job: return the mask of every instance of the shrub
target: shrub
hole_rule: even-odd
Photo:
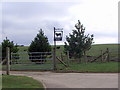
[[[41,28],[39,32],[37,35],[31,43],[28,49],[29,55],[29,59],[33,62],[35,62],[38,63],[36,62],[43,63],[47,61],[42,59],[45,59],[47,56],[44,52],[50,52],[51,50],[51,46],[49,45],[48,38],[45,36],[43,31],[42,30]],[[43,52],[42,54],[40,53],[34,53],[37,52]],[[38,60],[41,59],[43,60]]]

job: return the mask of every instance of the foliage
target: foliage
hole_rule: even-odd
[[[37,35],[31,43],[28,49],[29,53],[31,52],[32,52],[31,54],[29,54],[29,59],[33,62],[37,62],[35,63],[40,62],[42,63],[46,61],[44,60],[39,60],[40,59],[45,59],[47,56],[44,54],[46,53],[42,54],[42,55],[41,54],[37,54],[33,53],[34,52],[50,52],[51,50],[51,46],[49,45],[48,38],[45,36],[43,31],[42,30],[41,28],[39,32]],[[40,55],[43,56],[41,58]],[[37,60],[37,59],[38,59],[38,60]]]
[[[20,50],[16,47],[18,47],[16,43],[16,46],[12,40],[11,42],[8,38],[7,40],[7,36],[6,39],[3,40],[2,45],[2,60],[4,60],[6,56],[6,47],[9,47],[10,49],[10,54],[13,53],[19,52],[17,51]],[[19,59],[19,55],[17,54],[16,53],[13,57],[15,58],[13,59]],[[2,63],[5,64],[6,64],[6,62]],[[11,57],[10,56],[10,58],[11,58]]]
[[[81,23],[78,19],[78,22],[75,26],[75,28],[78,30],[73,30],[72,34],[69,34],[69,36],[66,36],[66,41],[68,42],[65,42],[65,47],[64,45],[65,50],[66,51],[64,52],[69,51],[70,55],[70,57],[81,58],[85,53],[85,52],[91,48],[91,44],[93,43],[93,34],[91,35],[87,34],[89,35],[85,35],[85,27],[83,27],[83,23],[81,26]]]

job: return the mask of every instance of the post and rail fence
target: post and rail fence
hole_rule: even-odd
[[[84,62],[87,64],[87,62],[93,63],[94,62],[102,62],[100,63],[105,62],[115,61],[119,62],[120,61],[118,57],[118,53],[119,54],[117,50],[113,49],[115,50],[107,48],[105,49],[107,50],[99,50],[97,55],[92,55],[92,54],[90,55],[89,56],[87,52],[83,57],[79,58],[83,60],[81,61]],[[64,58],[63,60],[65,63],[65,59],[67,60],[66,63],[68,62],[68,66],[70,63],[74,63],[74,62],[78,63],[78,59],[74,58],[70,58],[69,53],[69,51],[67,51],[66,57],[64,54],[62,58]]]
[[[10,74],[10,70],[33,70],[31,71],[36,70],[55,70],[57,69],[56,65],[57,67],[57,61],[53,61],[55,60],[54,58],[64,65],[66,67],[70,66],[71,63],[75,61],[75,59],[72,60],[69,55],[69,51],[67,51],[67,55],[61,53],[60,57],[54,57],[54,51],[52,52],[33,52],[27,53],[29,52],[23,53],[24,52],[20,53],[10,53],[10,49],[8,46],[6,49],[6,57],[1,63],[1,64],[6,61],[6,68],[5,66],[6,74],[8,75]],[[83,61],[87,62],[85,61],[92,62],[106,62],[115,61],[119,61],[117,55],[118,55],[117,51],[109,50],[108,47],[105,51],[101,50],[99,51],[101,54],[99,56],[95,57],[90,60],[89,61],[86,53],[86,59],[88,59]],[[33,53],[33,57],[32,55]],[[83,58],[84,60],[84,57]],[[34,62],[35,61],[37,62]],[[4,68],[4,65],[3,66]]]
[[[5,65],[4,63],[2,66],[2,70],[6,70],[6,74],[8,75],[10,74],[10,70],[16,70],[25,71],[23,70],[27,71],[25,70],[31,71],[46,70],[44,71],[50,70],[54,70],[55,66],[54,68],[53,52],[26,52],[14,53],[10,53],[10,49],[8,46],[6,49],[6,59],[4,59],[1,63],[1,64],[5,61],[7,61]]]

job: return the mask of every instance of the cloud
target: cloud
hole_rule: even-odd
[[[104,1],[98,0],[81,0],[78,2],[52,2],[5,2],[3,3],[2,14],[3,15],[2,22],[3,38],[7,37],[19,44],[29,45],[34,38],[37,34],[39,29],[42,28],[45,34],[48,38],[51,44],[53,44],[53,27],[60,28],[64,28],[63,42],[58,42],[58,44],[65,42],[65,36],[70,34],[74,28],[75,30],[74,26],[77,22],[78,18],[83,23],[86,28],[86,34],[94,34],[95,36],[95,43],[100,43],[109,42],[109,41],[106,42],[105,40],[109,38],[113,38],[110,42],[116,42],[118,36],[117,35],[118,31],[117,26],[117,5],[116,7],[117,2],[115,2],[112,0],[107,0],[103,2]],[[101,41],[102,39],[103,41],[103,42]],[[98,39],[101,38],[100,40]]]
[[[74,5],[74,3],[68,3],[60,2],[62,3],[50,2],[37,2],[39,3],[35,2],[11,2],[9,3],[3,3],[3,14],[7,15],[8,14],[13,16],[13,15],[21,18],[25,18],[25,19],[30,17],[31,19],[31,17],[34,18],[35,16],[39,17],[37,16],[42,17],[46,16],[50,17],[48,16],[52,17],[50,16],[54,17],[52,16],[58,17],[62,17],[66,15],[67,14],[67,10],[66,9],[70,6]]]
[[[118,40],[114,37],[107,37],[103,36],[105,37],[95,38],[95,40],[97,44],[101,44],[101,42],[105,44],[111,43],[109,44],[118,43]],[[103,41],[103,39],[104,39],[104,40]]]
[[[0,3],[0,42],[2,42],[2,3]]]
[[[64,25],[67,21],[70,18],[66,16],[68,15],[67,11],[67,8],[73,4],[71,3],[56,3],[58,4],[54,3],[3,3],[3,33],[4,31],[3,36],[4,39],[7,35],[10,39],[14,39],[15,42],[26,44],[28,44],[28,38],[29,38],[29,41],[35,37],[35,35],[41,27],[43,29],[45,33],[50,39],[49,41],[52,42],[53,38],[53,27],[61,27],[61,25],[64,26]],[[25,43],[23,43],[22,39],[21,41],[20,38],[21,36],[25,38],[23,39],[27,42]],[[30,36],[29,37],[25,37],[28,36]],[[14,38],[15,37],[17,38]]]
[[[118,36],[118,9],[117,10],[118,1],[112,0],[103,0],[105,1],[99,0],[84,0],[82,4],[80,6],[79,4],[71,7],[69,8],[69,12],[71,12],[71,16],[72,15],[74,19],[76,19],[80,18],[80,19],[85,27],[86,27],[86,33],[93,33],[95,36],[95,38],[101,38],[101,40],[95,39],[95,43],[101,43],[116,42],[117,44]],[[108,38],[113,38],[112,40],[110,39],[108,41]],[[106,40],[107,38],[107,42]]]

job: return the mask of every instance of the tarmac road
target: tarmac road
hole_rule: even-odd
[[[22,75],[31,77],[37,80],[42,82],[43,84],[44,82],[45,87],[48,88],[118,88],[118,73],[61,73],[45,72],[23,72],[25,71],[20,72],[16,71],[12,71],[11,74],[12,75]]]

